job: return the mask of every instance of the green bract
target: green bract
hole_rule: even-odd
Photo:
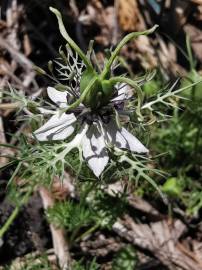
[[[103,106],[108,104],[114,93],[116,83],[125,83],[131,86],[135,89],[138,96],[137,114],[139,114],[140,108],[140,101],[142,100],[142,96],[139,90],[138,86],[133,80],[129,78],[119,77],[112,77],[111,72],[111,68],[113,63],[120,51],[123,46],[132,39],[137,37],[141,35],[146,35],[150,34],[155,31],[158,25],[156,25],[150,29],[142,32],[135,32],[131,33],[124,37],[112,53],[110,57],[107,61],[102,71],[98,73],[91,62],[89,56],[84,54],[83,52],[71,38],[68,34],[64,26],[62,19],[61,13],[56,9],[50,7],[50,9],[56,16],[58,20],[59,28],[62,35],[66,40],[68,44],[80,57],[84,63],[86,67],[81,77],[80,86],[80,92],[81,94],[79,98],[66,109],[66,111],[75,108],[82,102],[85,106],[95,110]]]

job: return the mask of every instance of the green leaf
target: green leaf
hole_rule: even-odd
[[[168,178],[166,182],[164,183],[162,187],[162,191],[168,195],[174,197],[179,197],[181,195],[182,191],[182,190],[177,178],[173,177],[172,178]]]

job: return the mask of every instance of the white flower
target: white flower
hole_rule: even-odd
[[[78,108],[75,109],[74,113],[63,113],[61,114],[59,110],[53,111],[41,108],[41,114],[52,114],[51,118],[41,127],[34,132],[35,137],[40,141],[64,140],[74,133],[76,126],[80,126],[79,131],[72,141],[74,147],[81,147],[84,159],[87,161],[88,165],[96,176],[99,177],[108,163],[109,159],[108,152],[111,146],[116,148],[127,149],[130,151],[138,153],[147,153],[148,149],[134,136],[124,128],[119,128],[112,116],[112,111],[108,107],[100,109],[99,113],[94,113],[81,104]],[[68,108],[68,103],[69,93],[59,91],[52,87],[48,87],[47,92],[50,99],[61,108]],[[120,106],[123,101],[131,97],[128,87],[122,87],[117,90],[117,94],[110,102],[114,107]]]

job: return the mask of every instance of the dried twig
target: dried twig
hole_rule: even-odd
[[[65,238],[65,234],[63,229],[57,228],[52,224],[50,224],[50,226],[52,237],[54,249],[56,255],[58,259],[59,266],[60,266],[62,270],[69,270],[71,265],[71,260],[70,256],[69,249],[67,242]],[[41,196],[44,207],[44,209],[48,209],[48,208],[53,206],[54,204],[54,200],[52,194],[45,187],[41,187],[39,191]]]

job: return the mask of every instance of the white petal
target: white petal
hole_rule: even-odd
[[[82,142],[83,154],[84,157],[88,163],[89,166],[97,177],[101,176],[100,175],[103,171],[107,164],[109,159],[107,151],[105,145],[104,137],[103,136],[99,131],[96,125],[91,125],[83,138]]]
[[[117,91],[117,95],[116,97],[111,100],[113,101],[121,101],[129,98],[132,97],[133,93],[133,92],[129,86],[125,84],[121,84],[120,86],[119,84]]]
[[[47,93],[50,99],[60,107],[62,108],[67,107],[67,94],[68,94],[65,90],[64,92],[56,90],[56,89],[52,87],[48,87],[47,89]]]
[[[37,109],[39,110],[41,114],[49,115],[50,114],[55,114],[55,111],[54,111],[40,107]]]
[[[122,136],[126,139],[127,143],[126,148],[127,148],[132,151],[139,153],[148,153],[149,151],[138,139],[124,128],[122,128],[121,131],[120,130]]]
[[[61,140],[65,139],[73,133],[74,129],[75,128],[71,125],[76,121],[76,118],[73,113],[71,114],[67,114],[63,113],[60,117],[58,112],[57,114],[51,117],[44,125],[34,132],[34,134],[39,141],[56,140]]]
[[[134,152],[141,153],[147,153],[148,151],[148,149],[134,136],[124,128],[119,129],[115,121],[111,120],[106,126],[105,124],[105,130],[106,140],[113,145],[114,145],[119,148],[124,148]]]

